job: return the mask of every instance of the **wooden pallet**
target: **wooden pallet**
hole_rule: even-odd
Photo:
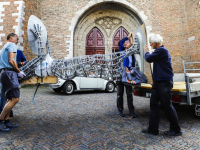
[[[39,83],[41,83],[41,79],[41,78],[37,76],[35,77],[34,77],[28,80],[21,82],[19,83],[22,84],[29,85],[33,85]],[[58,78],[56,77],[46,76],[48,77],[43,77],[43,82],[42,83],[51,84],[56,84],[58,82]]]

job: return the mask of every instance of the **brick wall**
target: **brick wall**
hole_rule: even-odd
[[[186,36],[189,49],[188,50],[190,53],[191,61],[200,61],[200,1],[194,0],[190,0],[186,2],[186,12],[188,27],[188,32],[187,36]]]
[[[199,6],[195,0],[190,1],[190,0],[185,1],[179,0],[171,2],[170,0],[151,1],[145,0],[128,0],[128,2],[132,4],[146,15],[151,23],[152,28],[152,32],[156,32],[161,34],[164,38],[164,44],[169,50],[172,56],[172,60],[173,64],[174,72],[182,72],[183,69],[182,64],[182,60],[193,61],[197,61],[197,55],[195,55],[199,49],[199,38],[199,29],[198,25],[199,19],[199,15],[196,14],[199,12]],[[67,1],[60,0],[55,2],[49,3],[49,0],[43,0],[41,4],[42,9],[41,13],[42,19],[47,28],[48,33],[50,36],[50,43],[54,52],[54,56],[59,59],[68,54],[67,50],[70,44],[65,41],[69,41],[70,35],[69,29],[71,24],[72,19],[76,14],[76,12],[86,6],[90,1],[79,0]],[[188,38],[194,35],[196,40],[189,42]],[[191,18],[191,13],[196,13],[195,17]],[[196,25],[195,25],[191,22],[196,22]],[[190,44],[194,42],[196,44]],[[195,54],[192,53],[195,51]]]
[[[136,13],[137,12],[143,13],[147,18],[145,23],[151,26],[153,32],[159,33],[163,36],[164,40],[164,44],[166,48],[168,48],[172,56],[172,60],[174,71],[175,73],[182,72],[183,69],[182,64],[182,60],[191,61],[199,61],[199,52],[200,48],[199,43],[200,39],[199,24],[200,23],[199,10],[200,8],[199,1],[195,0],[184,0],[186,1],[178,0],[174,1],[168,0],[151,1],[147,0],[112,0],[112,2],[121,3],[127,3],[123,6],[133,5],[136,9]],[[92,14],[92,9],[101,5],[99,2],[104,1],[102,0],[86,0],[55,0],[24,0],[25,4],[25,8],[24,10],[25,14],[23,24],[23,29],[24,33],[23,38],[23,43],[20,45],[24,47],[24,53],[28,59],[35,57],[30,50],[29,44],[27,41],[27,25],[29,16],[33,14],[41,19],[46,26],[49,38],[49,42],[52,49],[54,58],[60,59],[64,59],[68,56],[72,56],[70,51],[74,46],[74,32],[72,32],[73,27],[73,23],[77,21],[81,15],[85,13],[81,10],[91,10]],[[0,43],[4,44],[6,40],[3,34],[7,34],[15,31],[11,28],[17,23],[15,21],[17,17],[10,15],[13,13],[17,13],[17,5],[15,5],[13,0],[0,0],[6,2],[10,2],[10,5],[4,5],[6,11],[4,11],[0,14],[4,13],[6,16],[0,16]],[[2,24],[1,19],[5,19]],[[74,26],[75,30],[76,28],[75,24]],[[108,2],[108,0],[104,0],[105,1]],[[90,7],[92,5],[95,7]],[[83,47],[83,52],[85,49]],[[193,40],[191,39],[196,38]],[[0,8],[1,11],[1,5]]]
[[[34,57],[35,57],[33,53],[31,52],[27,38],[27,27],[29,16],[32,14],[38,16],[39,8],[38,10],[39,1],[35,0],[1,0],[0,5],[0,50],[7,41],[7,39],[6,38],[8,34],[12,32],[16,33],[19,37],[18,49],[22,50],[28,60],[30,60]]]
[[[13,32],[19,32],[18,25],[22,25],[21,22],[22,22],[21,18],[24,16],[20,15],[19,16],[21,6],[19,5],[22,5],[23,1],[11,0],[1,0],[0,5],[0,48],[5,44],[7,40],[6,39],[7,34]],[[23,41],[20,37],[20,43],[23,43]],[[22,12],[21,14],[23,14]]]
[[[42,1],[38,0],[24,0],[25,4],[25,10],[24,8],[25,15],[23,23],[24,23],[23,32],[24,30],[24,37],[23,35],[24,40],[23,47],[24,45],[24,50],[23,54],[24,53],[26,58],[28,59],[26,60],[30,60],[35,57],[36,57],[32,52],[29,45],[27,33],[28,20],[31,15],[34,15],[41,19],[40,13],[39,13],[41,8],[38,6],[40,6],[40,2]]]

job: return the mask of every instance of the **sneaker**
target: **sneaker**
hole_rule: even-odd
[[[0,123],[0,132],[8,132],[10,129],[5,126],[4,121],[3,121],[1,122]]]
[[[142,132],[143,133],[155,135],[158,135],[160,133],[151,131],[148,129],[143,129]]]
[[[5,126],[8,128],[13,129],[11,128],[16,128],[20,125],[12,123],[10,121],[6,123],[5,122]]]
[[[177,132],[170,130],[169,131],[165,131],[164,134],[170,136],[181,136],[182,134],[182,132],[181,131]]]
[[[136,118],[136,117],[135,113],[130,113],[131,118]]]
[[[122,117],[124,117],[123,111],[118,111],[118,115]]]

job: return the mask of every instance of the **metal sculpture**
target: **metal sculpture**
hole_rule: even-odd
[[[107,54],[103,54],[87,55],[64,60],[60,60],[54,59],[51,65],[51,72],[53,75],[65,80],[75,78],[73,77],[80,76],[96,78],[98,77],[106,79],[115,79],[115,77],[120,77],[122,73],[122,67],[121,63],[123,59],[133,54],[139,54],[140,52],[139,42],[135,36],[132,46],[128,49],[124,51]],[[27,80],[37,75],[35,73],[35,69],[39,64],[41,67],[41,77],[43,77],[42,72],[42,61],[44,61],[47,54],[51,55],[51,50],[48,41],[47,32],[45,27],[41,21],[36,17],[32,15],[29,19],[28,26],[28,37],[31,48],[34,54],[39,55],[30,61],[24,66],[19,69],[24,72],[27,76],[22,80]],[[46,45],[46,50],[45,48]]]

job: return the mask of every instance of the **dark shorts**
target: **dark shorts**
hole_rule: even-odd
[[[12,89],[8,91],[6,95],[6,99],[19,98],[20,96],[20,90],[18,89]]]
[[[17,76],[17,73],[14,71],[3,71],[1,74],[0,80],[2,84],[2,88],[3,88],[5,93],[6,99],[17,98],[21,97],[20,96],[19,84]]]

